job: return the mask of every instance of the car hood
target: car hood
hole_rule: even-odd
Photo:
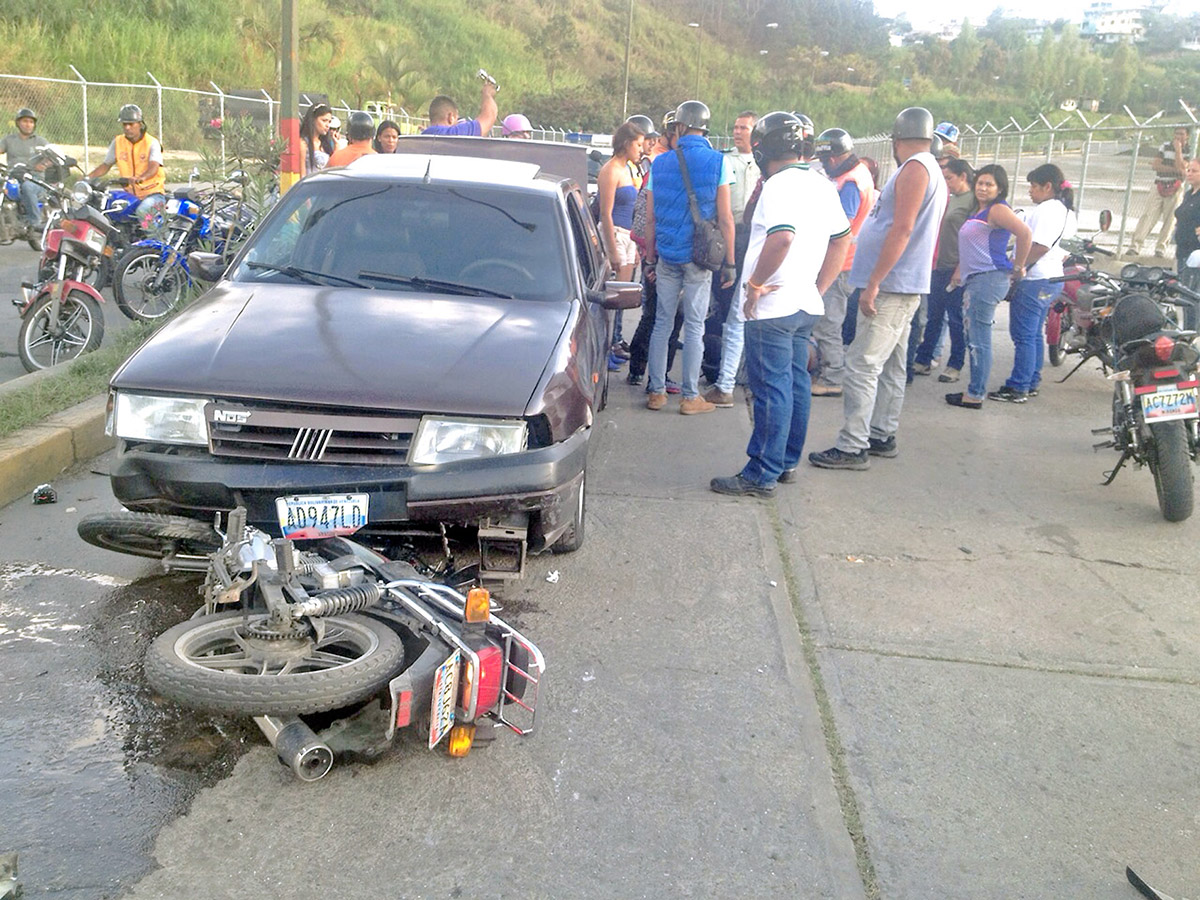
[[[176,317],[141,347],[113,377],[114,388],[357,408],[510,416],[522,416],[561,336],[571,311],[571,302],[539,302],[313,286],[226,283],[214,287],[197,305]]]

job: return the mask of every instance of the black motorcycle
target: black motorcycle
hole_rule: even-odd
[[[1101,324],[1113,363],[1112,427],[1093,430],[1093,434],[1111,434],[1110,439],[1095,445],[1095,449],[1112,448],[1122,453],[1115,467],[1108,473],[1104,484],[1110,484],[1127,461],[1149,468],[1153,474],[1161,513],[1170,522],[1184,521],[1192,514],[1194,502],[1193,469],[1200,440],[1200,413],[1197,406],[1197,371],[1200,355],[1193,343],[1197,333],[1180,327],[1187,311],[1196,309],[1200,295],[1181,284],[1169,270],[1132,264],[1124,267],[1118,280],[1120,291],[1113,300],[1111,311]],[[1090,279],[1112,278],[1098,273],[1088,273]]]

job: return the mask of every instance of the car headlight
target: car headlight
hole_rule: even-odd
[[[451,419],[427,416],[422,418],[410,450],[410,464],[434,464],[466,459],[484,458],[520,452],[527,447],[527,428],[524,422],[484,420]]]
[[[117,392],[115,408],[115,433],[120,439],[182,444],[208,445],[204,410],[207,400],[130,394]]]

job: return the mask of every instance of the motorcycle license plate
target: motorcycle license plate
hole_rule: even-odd
[[[1157,390],[1140,394],[1143,415],[1147,423],[1153,423],[1184,419],[1196,418],[1198,414],[1197,401],[1197,391],[1196,387],[1182,388],[1177,385],[1160,385]]]
[[[352,534],[367,524],[369,496],[365,493],[340,495],[297,495],[276,498],[277,517],[283,537],[300,540]]]
[[[460,651],[456,649],[436,670],[432,695],[431,720],[429,739],[429,749],[433,749],[453,726],[458,690],[458,678],[460,666]]]

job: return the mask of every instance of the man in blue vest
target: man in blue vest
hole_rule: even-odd
[[[647,187],[646,266],[655,268],[658,301],[648,360],[648,409],[659,410],[667,404],[666,381],[667,346],[677,311],[682,304],[684,319],[684,341],[681,379],[682,393],[680,413],[690,415],[714,411],[715,405],[699,395],[699,377],[703,352],[703,332],[712,286],[712,272],[692,262],[694,224],[680,166],[683,157],[702,219],[715,220],[725,240],[726,260],[719,273],[721,287],[731,287],[735,278],[734,253],[735,238],[730,188],[734,179],[726,156],[713,149],[706,137],[710,116],[709,108],[699,101],[684,101],[676,110],[671,152],[661,153],[654,161]]]

